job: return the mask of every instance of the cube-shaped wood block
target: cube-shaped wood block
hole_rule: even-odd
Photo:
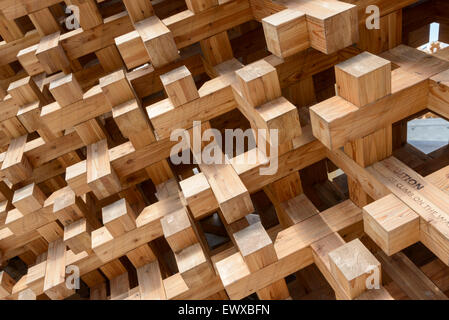
[[[123,136],[129,138],[135,149],[139,149],[155,141],[155,136],[150,124],[149,120],[142,107],[139,101],[134,99],[114,107],[112,109],[113,117]]]
[[[101,65],[104,71],[107,73],[113,72],[118,69],[124,67],[124,64],[122,59],[120,53],[117,48],[116,45],[111,45],[95,52],[95,54]]]
[[[71,166],[67,167],[66,172],[65,179],[68,185],[74,191],[77,196],[79,196],[91,191],[90,187],[87,183],[87,161],[83,160]]]
[[[144,43],[151,61],[154,67],[158,68],[176,60],[179,58],[179,53],[175,42],[171,32],[159,18],[155,16],[152,16],[136,23],[135,27],[142,39]]]
[[[129,137],[131,135],[140,133],[140,132],[149,128],[149,122],[145,113],[137,100],[133,99],[117,106],[112,109],[113,118],[122,133],[125,137]]]
[[[51,82],[49,88],[50,92],[61,107],[64,107],[74,103],[83,99],[83,91],[79,83],[73,74],[73,73],[70,74],[58,79]]]
[[[388,256],[392,255],[419,241],[419,215],[412,210],[394,195],[390,194],[368,205],[363,208],[364,228],[365,231]]]
[[[121,235],[136,228],[136,214],[125,199],[121,199],[107,206],[102,208],[102,214],[103,224],[113,237],[116,237]]]
[[[106,131],[104,125],[98,118],[94,118],[87,121],[74,126],[74,129],[77,133],[85,145],[89,145],[97,142],[101,140],[106,138]]]
[[[251,106],[256,107],[275,99],[281,96],[281,91],[278,76],[275,68],[270,64],[264,60],[260,60],[249,65],[237,71],[236,72],[240,83],[243,96]]]
[[[200,173],[179,182],[184,196],[191,211],[195,219],[199,219],[207,214],[212,212],[218,208],[218,203],[206,178],[203,173]]]
[[[254,272],[267,266],[277,261],[277,257],[272,240],[260,222],[257,222],[233,234],[236,243],[250,271]]]
[[[298,111],[296,107],[286,99],[281,97],[266,103],[261,106],[256,108],[255,111],[258,116],[255,120],[259,129],[263,128],[267,130],[267,137],[270,133],[270,130],[277,130],[278,134],[278,139],[279,145],[290,141],[294,138],[299,136],[303,133],[300,124]]]
[[[352,241],[328,253],[331,272],[336,281],[341,285],[341,287],[350,298],[355,298],[370,288],[370,285],[376,285],[376,280],[380,286],[381,284],[381,267],[380,263],[365,246],[358,239]],[[374,283],[369,280],[374,279]]]
[[[335,68],[338,95],[359,107],[364,106],[384,97],[391,94],[391,62],[368,52],[365,52],[359,55],[337,65]]]
[[[267,44],[268,50],[275,55],[282,58],[286,58],[310,47],[309,36],[306,19],[306,15],[302,12],[297,10],[286,9],[284,10],[262,19],[262,23]]]
[[[193,223],[190,218],[188,213],[185,208],[183,208],[167,215],[161,219],[162,230],[167,241],[170,246],[175,253],[180,251],[198,242],[198,240],[194,228]]]
[[[199,98],[199,94],[197,89],[192,75],[188,69],[184,65],[160,76],[161,80],[166,92],[174,107],[180,106],[194,100]]]
[[[347,47],[357,42],[359,38],[358,25],[358,17],[357,6],[340,1],[306,0],[296,0],[293,9],[303,11],[306,15],[310,44],[313,48],[326,54],[330,54]]]
[[[87,183],[97,198],[102,199],[121,191],[121,186],[120,181],[114,170],[111,166],[109,157],[109,153],[106,139],[94,144],[87,146]]]
[[[84,251],[89,252],[91,249],[91,236],[92,228],[85,218],[84,218],[70,224],[70,225],[65,226],[64,231],[64,243],[71,249],[73,253],[78,254]]]
[[[165,300],[167,299],[164,285],[159,263],[158,261],[154,261],[137,268],[137,275],[139,286],[140,297],[137,299],[146,300]]]
[[[206,61],[212,66],[216,66],[224,62],[235,59],[233,56],[233,52],[227,31],[224,31],[206,39],[200,41],[202,52]]]
[[[175,252],[175,257],[178,267],[178,269],[183,279],[189,288],[193,288],[201,284],[208,283],[215,274],[212,267],[210,262],[199,243],[194,243],[196,244],[191,245],[176,253]]]
[[[62,70],[64,73],[69,74],[71,70],[70,62],[60,42],[60,32],[57,32],[50,35],[43,37],[40,42],[36,52],[36,55],[41,65],[47,74],[49,75]]]
[[[0,299],[4,298],[12,294],[12,290],[14,285],[15,285],[15,281],[13,279],[9,274],[4,271],[0,271]]]
[[[21,213],[25,215],[36,211],[42,208],[46,199],[45,195],[35,183],[33,183],[15,191],[13,196],[12,203]]]
[[[33,76],[44,72],[44,69],[40,63],[36,55],[37,47],[38,49],[38,44],[31,46],[22,50],[18,52],[17,58],[20,63],[27,73],[31,76]]]
[[[129,69],[135,68],[149,62],[150,59],[142,39],[137,31],[135,30],[131,32],[115,38],[115,43],[126,66]]]
[[[250,276],[250,272],[243,258],[239,252],[237,252],[215,263],[216,269],[225,288],[226,292],[230,299],[237,300],[242,299],[242,292],[240,284],[240,280]]]
[[[101,89],[110,103],[112,107],[114,107],[134,99],[136,98],[135,92],[132,86],[126,76],[124,70],[119,70],[99,79]]]
[[[27,139],[27,134],[18,138],[11,140],[9,146],[2,164],[1,169],[9,181],[14,184],[27,179],[31,177],[33,169],[27,158],[24,153],[25,148]]]
[[[66,189],[54,199],[53,210],[55,215],[61,224],[65,226],[69,225],[78,220],[90,215],[88,211],[87,207],[85,203],[81,198],[77,197],[74,191],[69,188]]]
[[[16,81],[11,83],[8,88],[8,92],[16,102],[22,106],[28,104],[38,101],[44,103],[47,101],[33,79],[29,76]]]
[[[223,217],[229,225],[230,224],[245,217],[245,216],[254,212],[254,207],[249,193],[233,166],[229,164],[219,166],[202,164],[200,167],[202,171],[207,179],[221,210]]]

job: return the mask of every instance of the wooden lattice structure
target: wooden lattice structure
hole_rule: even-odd
[[[449,51],[437,44],[433,56],[415,48],[429,42],[429,24],[440,23],[439,42],[449,42],[449,4],[443,0],[92,0],[0,0],[0,14],[0,299],[143,299],[335,299],[447,299],[449,270],[449,150],[445,147],[426,155],[407,143],[407,121],[429,112],[449,120]],[[260,175],[274,151],[270,137],[253,137],[258,146],[231,157],[219,151],[224,164],[174,164],[170,158],[178,142],[170,138],[174,129],[203,132],[208,129],[278,129],[278,169],[273,175]],[[367,29],[367,6],[379,8],[379,29]],[[80,273],[81,287],[75,290],[67,286],[68,270]],[[182,149],[196,159],[199,151],[194,144],[185,144]],[[257,163],[239,161],[257,153]],[[379,280],[379,287],[369,288],[370,279]]]

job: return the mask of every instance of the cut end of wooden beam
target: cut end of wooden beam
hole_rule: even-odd
[[[192,75],[188,69],[184,65],[160,76],[161,80],[166,92],[174,107],[177,107],[192,101],[199,98],[198,90],[197,89]]]
[[[83,91],[78,81],[72,73],[49,83],[50,84],[49,89],[51,93],[55,99],[59,104],[62,107],[72,104],[83,99]]]
[[[338,95],[357,106],[362,107],[388,95],[392,93],[391,70],[391,62],[368,52],[365,52],[335,66]]]
[[[38,186],[34,183],[33,183],[15,191],[12,201],[12,204],[24,214],[28,214],[36,211],[42,208],[46,199],[45,195]]]
[[[117,237],[136,228],[136,215],[133,210],[125,199],[121,199],[105,207],[103,207],[102,211],[103,223],[108,230],[112,236]]]
[[[377,282],[380,286],[381,280],[380,263],[365,246],[361,243],[359,239],[356,239],[334,250],[329,253],[329,260],[332,274],[336,280],[340,284],[347,295],[351,298],[355,298],[368,289],[368,277],[374,277],[374,282]]]
[[[392,255],[419,241],[419,215],[401,201],[395,195],[391,194],[368,205],[363,208],[364,218],[364,227],[365,231],[388,256]]]
[[[306,49],[310,47],[309,35],[307,26],[306,15],[302,12],[298,10],[285,9],[284,10],[262,19],[262,23],[268,50],[275,55],[281,58],[286,58]]]
[[[263,268],[277,261],[277,258],[272,241],[268,234],[260,222],[257,222],[233,234],[236,243],[251,272],[253,272]]]
[[[248,103],[253,107],[256,107],[277,98],[281,96],[281,91],[278,76],[275,68],[270,64],[264,60],[260,60],[249,65],[235,72],[239,80],[241,87],[243,96]]]
[[[189,246],[194,244],[198,242],[195,231],[194,232],[194,227],[188,213],[184,207],[172,213],[168,214],[161,219],[161,223],[163,232],[166,239],[172,249],[175,253],[180,251]]]

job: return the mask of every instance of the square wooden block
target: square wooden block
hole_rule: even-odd
[[[331,272],[335,279],[350,298],[355,298],[368,289],[367,281],[368,277],[376,276],[378,277],[379,285],[381,285],[381,267],[380,263],[365,246],[358,239],[352,241],[328,253]]]
[[[87,160],[83,160],[73,165],[66,168],[65,179],[68,185],[75,193],[78,196],[82,195],[91,191],[90,187],[87,183]]]
[[[358,17],[357,6],[352,4],[346,3],[342,1],[308,0],[295,0],[294,9],[304,12],[306,15],[310,44],[313,48],[326,54],[332,54],[351,45],[359,41],[358,22]]]
[[[215,275],[212,268],[210,261],[207,257],[203,249],[199,243],[194,243],[196,244],[191,245],[176,253],[175,252],[175,257],[178,267],[178,269],[183,279],[189,288],[193,288],[198,286],[199,284],[203,284],[210,280]]]
[[[244,67],[236,72],[238,78],[241,86],[243,96],[251,107],[256,107],[275,99],[281,96],[281,91],[278,77],[276,69],[270,64],[264,60],[260,60]]]
[[[155,68],[159,68],[167,64],[176,60],[180,57],[174,38],[171,32],[159,18],[155,16],[152,16],[148,18],[135,23],[135,27],[142,39],[146,48],[152,64]]]
[[[419,215],[412,210],[394,195],[390,194],[368,205],[363,208],[364,230],[386,254],[390,256],[419,241]]]
[[[39,88],[34,80],[29,76],[16,81],[11,83],[8,88],[7,91],[15,101],[17,103],[22,106],[28,104],[33,103],[38,101],[42,103],[46,103],[47,101],[42,92]]]
[[[87,183],[97,198],[102,199],[121,191],[121,186],[120,181],[114,170],[111,166],[109,156],[109,152],[106,139],[87,146]]]
[[[365,52],[335,66],[335,69],[338,95],[357,106],[360,107],[364,106],[391,94],[391,62],[368,52]]]
[[[174,107],[180,106],[194,100],[199,98],[199,94],[197,89],[192,75],[188,69],[184,65],[160,76],[161,80],[166,92]]]
[[[296,10],[286,9],[284,10],[262,19],[262,23],[267,44],[268,50],[275,55],[282,58],[286,58],[310,47],[308,29],[306,20],[306,16],[303,12]]]
[[[53,207],[53,212],[60,223],[64,226],[66,226],[84,217],[88,217],[89,213],[87,207],[85,203],[81,198],[76,196],[74,191],[69,188],[63,190],[54,200]]]
[[[19,182],[27,179],[32,176],[33,169],[28,159],[24,153],[26,145],[27,139],[27,134],[18,138],[11,140],[9,146],[2,164],[1,169],[8,180],[13,184],[15,184]]]
[[[218,208],[218,203],[207,180],[203,173],[200,173],[181,181],[180,182],[180,186],[184,196],[191,211],[195,219],[199,219],[209,213],[212,212]]]
[[[188,213],[184,207],[178,210],[163,217],[161,220],[162,229],[165,237],[172,250],[176,253],[198,242],[198,240],[194,228],[193,223],[190,218]]]
[[[104,77],[100,78],[100,86],[107,99],[110,103],[112,107],[115,107],[131,100],[136,99],[136,94],[131,84],[128,79],[124,70],[118,70],[118,71],[111,73]]]
[[[131,32],[115,38],[115,43],[125,64],[128,69],[132,69],[142,65],[149,62],[150,58],[144,44],[142,39],[139,34],[136,30]]]
[[[121,199],[107,206],[102,208],[102,216],[103,224],[113,237],[117,237],[123,234],[136,228],[136,214],[125,199]]]
[[[74,103],[83,99],[83,91],[79,83],[73,74],[73,73],[70,74],[58,79],[51,82],[49,88],[50,92],[61,107],[64,107]]]
[[[71,70],[70,62],[60,42],[60,32],[56,32],[42,38],[36,51],[36,55],[41,65],[45,71],[49,75],[55,73],[62,70],[64,73],[69,74]]]
[[[33,76],[44,72],[44,70],[38,59],[36,55],[37,47],[38,49],[38,44],[35,45],[22,50],[18,53],[17,58],[20,63],[27,73],[31,76]]]
[[[223,31],[211,37],[204,39],[200,41],[202,52],[206,61],[212,66],[216,66],[227,61],[234,60],[233,53],[231,45],[227,31]],[[220,70],[214,69],[218,72]]]
[[[281,97],[266,103],[261,106],[256,108],[255,111],[259,117],[256,121],[258,128],[262,128],[268,130],[267,135],[269,135],[271,130],[278,130],[278,139],[279,145],[290,141],[294,138],[299,136],[303,133],[300,124],[298,111],[296,107],[286,99]]]
[[[135,98],[119,105],[113,108],[112,111],[113,118],[122,133],[125,137],[129,137],[130,135],[137,134],[149,128],[149,122],[147,119],[147,117],[140,104]]]
[[[91,233],[93,230],[87,220],[83,218],[69,225],[64,227],[64,243],[71,249],[73,253],[78,254],[84,251],[89,252],[92,246],[91,243]]]
[[[35,183],[33,183],[15,191],[13,196],[12,203],[21,213],[25,215],[36,211],[42,208],[46,199],[45,195]]]
[[[277,257],[272,240],[260,222],[257,222],[233,234],[236,243],[250,271],[254,272],[267,266],[277,261]]]

